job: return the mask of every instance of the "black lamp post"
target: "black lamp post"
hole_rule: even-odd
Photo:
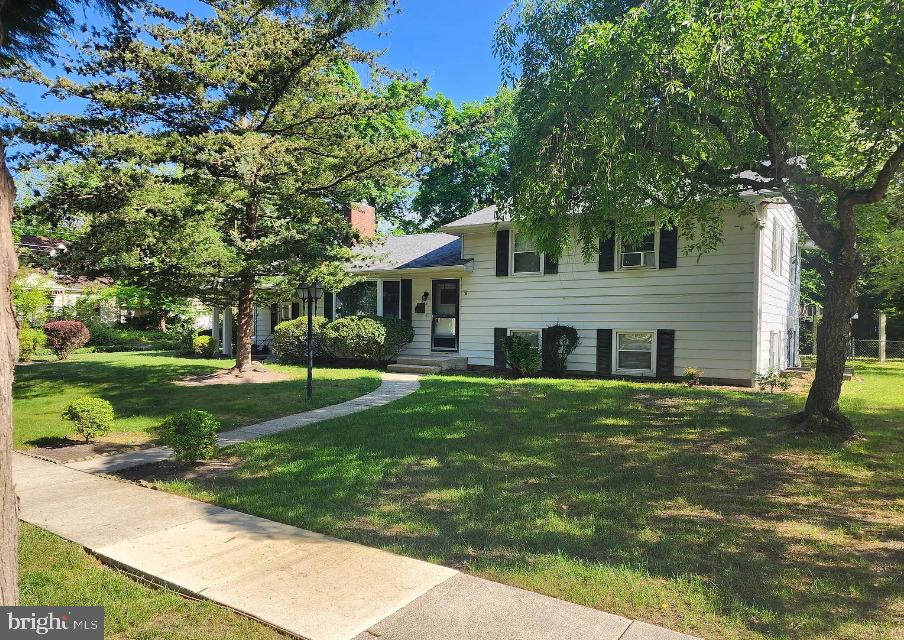
[[[323,288],[318,280],[315,280],[311,283],[303,283],[298,292],[299,297],[306,306],[307,314],[307,398],[308,402],[312,399],[313,385],[313,366],[314,362],[313,345],[313,320],[314,310],[317,302],[323,294]]]

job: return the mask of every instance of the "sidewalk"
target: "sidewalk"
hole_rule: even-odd
[[[21,503],[20,518],[87,548],[106,562],[188,594],[206,598],[259,619],[293,635],[312,640],[422,640],[509,640],[525,638],[550,640],[686,640],[690,637],[574,604],[465,575],[454,570],[128,483],[106,478],[16,453],[14,457],[14,477]]]
[[[415,375],[384,372],[381,376],[382,384],[372,392],[345,402],[279,418],[221,433],[217,440],[218,447],[223,447],[290,430],[325,420],[340,417],[375,407],[384,405],[415,392],[419,387],[419,377]],[[154,447],[121,454],[95,457],[65,464],[70,468],[91,473],[108,473],[145,464],[163,461],[172,456],[172,450],[166,447]]]

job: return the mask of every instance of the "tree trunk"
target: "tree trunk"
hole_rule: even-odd
[[[9,606],[18,604],[17,564],[18,534],[18,517],[17,502],[12,473],[12,384],[15,364],[18,358],[18,326],[12,304],[11,286],[18,266],[16,253],[11,230],[15,186],[6,165],[4,144],[0,141],[0,294],[2,298],[0,302],[0,361],[0,605]]]
[[[159,310],[157,317],[157,330],[161,332],[167,332],[167,314],[165,310]]]
[[[234,369],[240,372],[245,372],[252,369],[251,348],[252,344],[254,299],[254,276],[243,276],[241,282],[239,293],[236,344],[236,363]]]
[[[838,208],[838,216],[841,223],[841,246],[833,262],[831,277],[827,280],[824,311],[817,338],[816,351],[817,357],[816,372],[801,419],[806,429],[824,433],[849,435],[854,432],[851,423],[840,411],[839,401],[851,333],[851,319],[857,309],[856,285],[862,262],[856,245],[856,235],[853,229],[853,208],[842,201]]]

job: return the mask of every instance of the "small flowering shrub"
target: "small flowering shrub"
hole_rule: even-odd
[[[79,320],[59,320],[46,323],[43,327],[44,333],[47,337],[47,346],[52,350],[59,360],[65,360],[73,351],[84,346],[90,339],[91,335],[87,326]]]
[[[163,444],[173,449],[175,458],[183,462],[193,462],[201,460],[207,460],[215,457],[217,450],[217,434],[221,424],[211,413],[201,410],[189,410],[169,417],[157,428],[157,432]]]
[[[703,370],[695,367],[686,367],[683,372],[683,380],[685,385],[689,387],[699,386],[701,382],[701,378],[703,374]]]
[[[791,385],[791,374],[788,372],[778,372],[771,367],[764,372],[754,372],[754,383],[762,390],[769,389],[770,393],[774,393],[776,386],[782,391],[787,391]]]
[[[64,411],[63,418],[75,424],[75,432],[84,438],[87,443],[100,436],[105,435],[111,431],[115,415],[112,405],[108,401],[95,397],[84,397],[71,402]]]

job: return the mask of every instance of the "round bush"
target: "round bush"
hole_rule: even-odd
[[[295,319],[282,322],[276,326],[273,333],[272,348],[274,353],[281,362],[290,363],[307,363],[307,317],[300,317]],[[324,351],[323,331],[328,321],[322,317],[314,317],[313,322],[313,349],[315,357],[323,356]]]
[[[382,366],[393,360],[405,346],[414,339],[414,331],[410,323],[396,318],[365,316],[347,316],[325,324],[323,331],[325,345],[330,354],[336,357],[360,361]]]
[[[215,457],[217,450],[217,434],[221,424],[211,413],[201,410],[189,410],[169,417],[156,429],[162,443],[172,448],[176,459],[185,462],[194,462],[200,460],[207,460]]]
[[[83,437],[87,443],[100,436],[105,435],[111,431],[115,415],[112,405],[105,400],[95,397],[83,397],[72,402],[68,405],[63,414],[63,418],[75,424],[75,432]]]
[[[45,346],[47,341],[46,335],[41,329],[37,329],[28,325],[21,326],[18,333],[19,341],[19,361],[29,361],[37,350]]]
[[[567,359],[575,350],[579,342],[579,337],[577,331],[574,327],[562,325],[553,325],[545,331],[542,345],[545,355],[545,359],[556,373],[564,373],[567,367]]]
[[[540,350],[532,345],[529,341],[521,336],[515,335],[506,337],[503,343],[502,347],[505,358],[508,365],[517,376],[529,376],[534,374],[540,369],[541,363],[541,357]]]
[[[59,360],[65,360],[73,351],[84,346],[90,340],[91,336],[89,329],[85,324],[77,320],[59,320],[46,323],[43,327],[43,331],[47,337],[47,345],[56,355]]]
[[[192,340],[192,353],[197,356],[205,358],[214,358],[214,345],[212,336],[208,335],[197,335]]]

